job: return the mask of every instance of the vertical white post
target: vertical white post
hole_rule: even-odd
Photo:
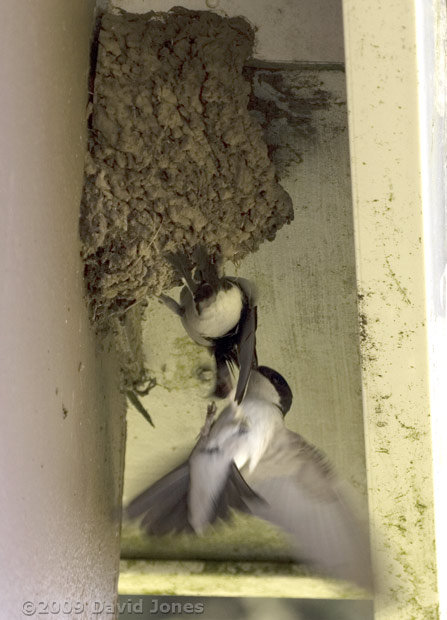
[[[388,618],[432,620],[439,617],[439,604],[435,542],[435,501],[436,475],[440,473],[440,454],[431,436],[443,413],[430,388],[430,378],[434,376],[433,339],[431,302],[433,278],[425,258],[436,255],[427,227],[431,205],[427,185],[428,129],[430,122],[420,100],[427,65],[421,62],[421,50],[430,43],[430,37],[421,36],[421,29],[434,29],[434,17],[427,1],[428,19],[420,24],[421,5],[405,0],[343,0],[345,42],[358,282],[362,343],[364,411],[370,511],[373,528],[374,553],[380,591],[376,603],[376,618]]]
[[[447,620],[447,533],[445,525],[447,521],[447,495],[446,490],[447,468],[446,452],[447,438],[447,393],[446,388],[447,366],[447,189],[446,177],[447,145],[446,110],[447,104],[447,72],[446,61],[447,39],[447,8],[443,0],[418,1],[416,7],[417,41],[419,73],[420,137],[426,276],[427,312],[432,433],[436,551],[439,595],[440,599],[439,606],[441,620]]]
[[[87,315],[78,226],[86,143],[86,113],[90,39],[94,22],[94,0],[44,0],[29,2],[3,1],[0,7],[1,81],[0,150],[0,349],[0,472],[0,581],[2,589],[0,620],[31,617],[64,618],[115,617],[100,610],[114,608],[118,573],[121,491],[123,465],[125,404],[116,387],[112,355],[101,351]]]

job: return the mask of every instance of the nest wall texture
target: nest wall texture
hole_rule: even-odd
[[[176,277],[163,254],[184,251],[190,256],[198,245],[204,245],[211,254],[219,254],[225,259],[238,260],[257,249],[262,241],[274,239],[277,230],[293,218],[292,204],[289,196],[277,181],[260,126],[247,110],[251,87],[242,74],[244,63],[252,54],[255,32],[243,18],[224,18],[210,12],[198,12],[176,9],[167,14],[107,14],[103,16],[98,41],[98,52],[80,226],[85,273],[93,317],[100,323],[125,310],[148,295],[159,294],[176,283]]]

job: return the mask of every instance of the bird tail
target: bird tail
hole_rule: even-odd
[[[188,462],[185,462],[156,482],[133,500],[126,509],[126,513],[129,518],[137,518],[144,514],[142,525],[148,534],[160,536],[173,532],[192,532],[188,519],[187,501],[190,476]]]
[[[222,260],[221,256],[217,254],[210,255],[204,245],[198,245],[195,249],[193,256],[193,258],[197,266],[196,276],[197,280],[208,283],[212,288],[216,288],[219,286],[220,282],[219,270],[221,266]]]

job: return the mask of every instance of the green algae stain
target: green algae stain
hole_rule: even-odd
[[[389,260],[389,256],[385,256],[385,263],[387,267],[389,275],[391,279],[394,283],[397,289],[400,293],[404,302],[408,305],[411,305],[411,301],[408,296],[408,291],[406,287],[402,286],[398,279],[396,274],[392,268]]]
[[[395,417],[401,428],[409,432],[404,436],[404,439],[409,439],[412,441],[419,441],[421,438],[422,433],[418,430],[417,430],[415,426],[407,425],[401,421],[397,415],[396,413]]]
[[[214,362],[208,350],[198,345],[191,340],[188,335],[174,338],[173,345],[173,351],[170,356],[170,362],[161,366],[157,380],[157,384],[165,389],[169,392],[182,389],[197,388],[201,389],[210,385],[213,379]]]
[[[421,516],[424,514],[428,507],[424,504],[418,500],[417,501],[415,505],[415,506]]]

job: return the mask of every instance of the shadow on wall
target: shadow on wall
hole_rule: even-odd
[[[154,620],[173,620],[183,617],[207,620],[227,620],[231,618],[238,620],[270,620],[274,618],[278,620],[360,620],[373,620],[373,602],[369,600],[337,600],[303,599],[234,598],[170,597],[133,596],[119,596],[119,620],[132,620],[136,618],[150,618]]]

